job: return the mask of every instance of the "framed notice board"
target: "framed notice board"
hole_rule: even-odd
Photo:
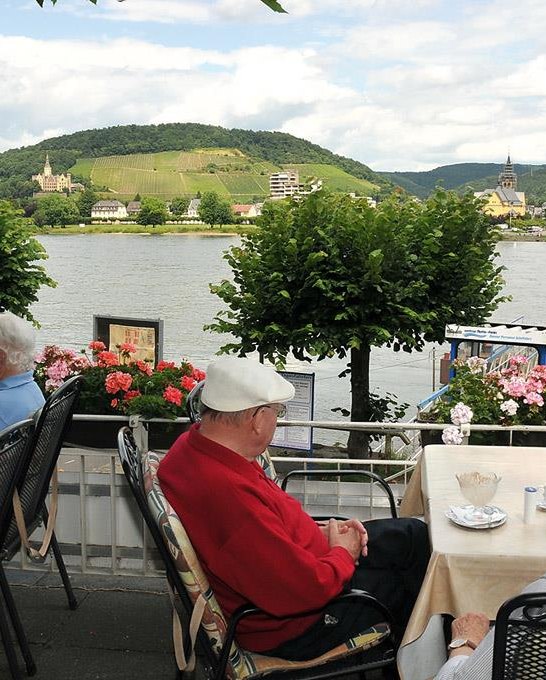
[[[117,352],[116,345],[128,342],[134,344],[137,349],[135,358],[153,363],[154,367],[161,361],[163,354],[163,319],[141,319],[102,315],[93,315],[93,339],[102,341],[110,351]]]
[[[280,375],[293,384],[295,388],[295,397],[286,404],[287,410],[285,420],[312,421],[314,414],[314,387],[315,373],[306,373],[279,371]],[[273,446],[310,451],[312,451],[312,428],[304,426],[296,426],[292,427],[277,427],[272,442]]]

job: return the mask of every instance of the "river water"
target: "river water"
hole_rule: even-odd
[[[210,322],[222,306],[221,300],[209,292],[208,285],[230,277],[230,269],[221,255],[227,248],[239,242],[238,237],[189,235],[43,235],[39,239],[50,255],[45,267],[58,284],[56,289],[41,288],[39,300],[31,310],[42,327],[38,334],[38,348],[51,343],[80,350],[92,339],[93,314],[123,316],[134,318],[160,318],[164,320],[164,359],[175,360],[185,357],[201,368],[205,367],[228,337],[203,331],[203,325]],[[503,242],[498,245],[500,262],[505,265],[505,292],[513,297],[493,314],[492,320],[506,323],[523,314],[523,324],[546,325],[546,295],[543,283],[546,270],[546,242]],[[414,405],[432,391],[432,345],[428,345],[422,353],[396,353],[383,347],[372,351],[371,383],[374,391],[395,393],[399,400]],[[336,377],[345,367],[345,362],[336,358],[310,364],[289,359],[287,370],[315,371],[315,419],[339,419],[330,410],[336,406],[350,407],[349,379]],[[435,346],[437,358],[449,347]]]

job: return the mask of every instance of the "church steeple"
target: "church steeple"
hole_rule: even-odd
[[[51,166],[49,160],[48,154],[46,152],[46,158],[44,168],[44,176],[50,176],[52,175],[52,171]]]
[[[511,160],[510,155],[508,152],[507,160],[504,166],[503,170],[500,174],[498,179],[499,185],[503,188],[508,188],[516,190],[517,184],[517,176],[515,172]]]

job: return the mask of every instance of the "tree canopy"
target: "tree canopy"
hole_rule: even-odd
[[[73,224],[77,222],[80,216],[78,207],[72,198],[66,197],[64,194],[52,193],[51,194],[39,199],[37,208],[33,215],[34,222],[39,226],[47,225],[64,227],[68,224]]]
[[[233,215],[229,201],[220,198],[216,192],[204,192],[198,208],[198,214],[201,220],[212,227],[213,225],[230,224],[233,220]]]
[[[282,366],[290,352],[298,359],[350,356],[352,401],[351,420],[367,421],[377,414],[369,388],[370,351],[373,346],[386,346],[409,352],[422,349],[426,341],[443,341],[445,323],[480,323],[499,305],[502,280],[494,260],[497,235],[489,229],[487,218],[481,213],[479,203],[470,195],[462,197],[439,190],[423,204],[396,194],[373,210],[366,201],[320,191],[299,202],[267,202],[257,231],[243,237],[241,245],[232,247],[225,255],[235,277],[210,288],[229,308],[218,313],[209,329],[234,335],[237,339],[222,346],[222,351],[246,354],[258,350],[263,357]],[[354,432],[349,439],[350,454],[359,456],[366,439]]]
[[[268,6],[272,10],[279,13],[286,13],[286,12],[277,0],[261,0],[261,2]],[[44,4],[44,0],[35,0],[42,8]],[[97,4],[97,0],[89,0],[92,4]],[[57,2],[57,0],[51,0],[51,2],[54,6]],[[118,0],[118,2],[122,2],[125,0]]]
[[[158,225],[165,224],[168,215],[164,202],[158,198],[152,197],[144,197],[141,202],[141,207],[137,218],[137,222],[142,225]]]
[[[29,310],[30,305],[38,299],[38,292],[41,286],[45,285],[53,287],[57,284],[48,276],[45,269],[38,261],[48,259],[44,248],[33,236],[29,220],[23,218],[21,212],[14,209],[9,202],[0,200],[0,308],[8,310],[18,315],[34,321],[33,317]]]

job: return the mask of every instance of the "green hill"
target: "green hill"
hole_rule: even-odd
[[[299,165],[301,175],[317,176],[333,189],[353,191],[368,195],[386,193],[393,187],[389,181],[360,162],[333,153],[317,145],[285,133],[242,130],[190,123],[141,126],[131,125],[84,131],[45,140],[33,146],[10,150],[0,154],[0,197],[16,198],[31,195],[33,188],[30,176],[42,170],[46,151],[55,173],[70,171],[78,178],[91,178],[95,185],[107,187],[123,196],[158,194],[166,197],[177,194],[193,194],[197,191],[213,189],[240,201],[268,194],[268,174],[275,169]]]
[[[382,173],[384,177],[411,193],[421,198],[427,197],[436,186],[440,185],[447,189],[453,189],[461,191],[469,188],[478,191],[497,186],[499,173],[503,170],[503,164],[485,163],[461,163],[451,165],[441,166],[430,171],[416,172],[396,172]],[[546,168],[539,165],[529,165],[515,164],[514,169],[518,176],[518,189],[526,192],[528,202],[539,203],[546,201]]]
[[[283,166],[247,156],[238,149],[217,148],[191,151],[169,151],[152,154],[138,154],[79,159],[70,169],[73,174],[91,180],[95,187],[104,188],[121,198],[131,198],[137,193],[144,196],[154,195],[166,198],[182,195],[193,197],[197,192],[213,191],[235,202],[242,203],[269,196],[269,174],[281,170]],[[377,194],[378,186],[366,180],[357,178],[331,164],[291,164],[290,168],[298,169],[301,179],[314,178],[322,179],[325,186],[334,191],[358,192],[363,195]]]

